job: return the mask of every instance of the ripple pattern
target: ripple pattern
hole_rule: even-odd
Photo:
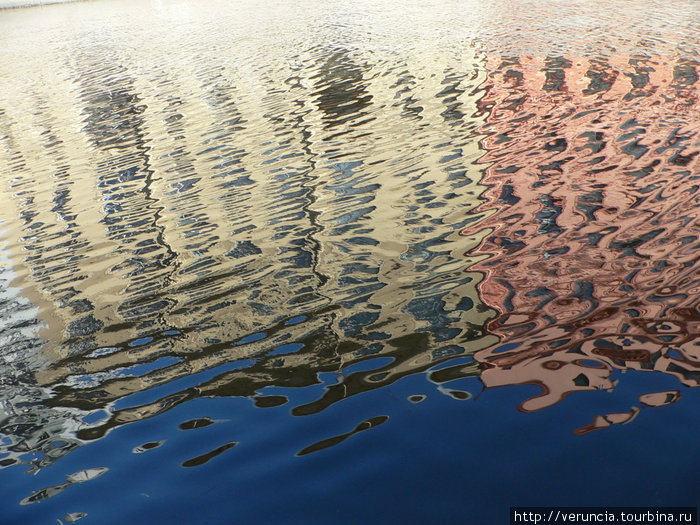
[[[459,236],[482,192],[478,127],[485,123],[485,113],[477,107],[485,77],[483,53],[470,46],[458,58],[393,51],[377,58],[363,45],[320,38],[310,43],[291,36],[294,45],[279,49],[259,49],[261,40],[241,37],[231,43],[229,25],[213,19],[195,21],[210,33],[206,40],[183,36],[189,47],[168,37],[181,21],[174,12],[147,48],[111,42],[145,23],[137,20],[105,21],[86,4],[60,7],[79,14],[71,28],[81,34],[80,44],[64,40],[63,30],[46,28],[54,39],[46,51],[19,50],[27,59],[13,64],[28,79],[26,92],[7,87],[0,102],[1,147],[9,185],[2,198],[14,287],[38,309],[24,383],[38,389],[43,408],[5,415],[1,429],[8,437],[6,466],[21,460],[23,450],[41,453],[32,468],[41,468],[83,442],[98,439],[117,426],[149,418],[198,397],[247,396],[262,408],[287,404],[287,395],[267,394],[265,388],[297,388],[320,384],[322,373],[339,378],[315,399],[290,408],[293,415],[314,414],[337,402],[494,344],[499,339],[482,328],[495,313],[481,304],[476,288],[483,274],[469,270],[462,255],[481,240]],[[80,16],[101,19],[103,33],[81,33]],[[3,394],[16,405],[25,398],[15,384]],[[49,55],[56,67],[32,67]],[[43,433],[48,419],[53,421],[54,435]],[[352,23],[345,30],[360,35]]]
[[[684,388],[698,385],[698,183],[698,59],[700,39],[696,2],[680,0],[670,12],[661,1],[613,1],[591,11],[578,1],[419,2],[403,7],[400,26],[392,9],[375,2],[318,1],[310,11],[283,0],[273,11],[259,2],[160,2],[146,8],[126,0],[50,6],[57,18],[44,17],[40,9],[3,10],[0,25],[0,233],[3,242],[0,257],[0,468],[26,462],[34,472],[118,427],[160,415],[194,399],[242,396],[264,409],[289,404],[292,416],[310,416],[367,391],[388,387],[405,376],[425,373],[438,392],[464,402],[477,400],[448,382],[478,376],[486,387],[534,382],[544,393],[520,406],[527,412],[554,404],[571,392],[614,388],[616,371],[630,369],[671,373]],[[354,434],[392,420],[374,413],[348,419],[347,432],[300,449],[299,456],[358,439]],[[238,442],[221,440],[181,466],[210,466]],[[640,395],[642,407],[664,406],[682,398],[681,389]],[[577,433],[635,419],[642,408],[624,414],[603,414]],[[30,495],[25,503],[41,501],[82,480],[69,480]],[[133,450],[140,454],[163,443],[154,437]],[[300,402],[289,402],[300,388],[310,393]]]
[[[486,385],[533,383],[542,386],[543,394],[520,405],[523,410],[534,410],[555,403],[574,390],[613,389],[612,371],[629,369],[669,372],[687,386],[698,386],[698,257],[698,156],[700,144],[697,61],[650,56],[637,56],[628,58],[588,60],[580,57],[494,58],[486,96],[479,102],[490,107],[484,144],[489,153],[480,160],[489,164],[482,182],[489,185],[486,204],[479,210],[484,241],[475,252],[485,257],[474,266],[488,275],[480,284],[480,298],[501,313],[488,324],[491,331],[499,334],[509,344],[479,351],[476,358],[487,366],[481,377]],[[469,226],[462,234],[474,235],[475,227]]]

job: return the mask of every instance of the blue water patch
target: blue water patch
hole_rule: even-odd
[[[131,347],[142,346],[147,344],[153,341],[154,337],[144,337],[132,341],[127,344]]]
[[[494,348],[492,351],[494,353],[506,352],[512,350],[516,348],[521,345],[518,343],[508,343]]]
[[[91,424],[96,423],[106,418],[109,415],[103,410],[99,410],[83,416],[82,420],[84,423]]]
[[[269,356],[282,355],[294,353],[302,349],[305,345],[301,343],[290,343],[277,347],[267,354]]]
[[[234,343],[236,345],[240,345],[249,343],[264,339],[268,335],[264,332],[257,333],[251,334],[242,338]]]

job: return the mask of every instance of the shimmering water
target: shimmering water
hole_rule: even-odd
[[[700,333],[700,109],[700,8],[696,1],[494,1],[391,3],[176,1],[132,2],[126,0],[79,3],[0,11],[0,494],[3,523],[385,523],[506,523],[510,505],[698,505]]]

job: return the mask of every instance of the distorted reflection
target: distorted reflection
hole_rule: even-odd
[[[4,146],[10,158],[25,159],[13,168],[7,199],[15,207],[8,215],[9,267],[20,274],[11,281],[39,310],[27,344],[25,376],[4,387],[3,466],[29,461],[36,470],[85,442],[100,438],[115,427],[159,415],[195,398],[244,395],[263,408],[289,404],[289,396],[265,391],[270,387],[296,389],[321,383],[323,372],[337,377],[316,399],[289,406],[293,416],[314,414],[345,398],[390,385],[406,375],[419,373],[456,356],[468,356],[499,341],[482,328],[495,312],[483,306],[476,291],[483,274],[471,271],[462,256],[483,239],[459,236],[479,201],[481,168],[472,163],[482,155],[475,130],[486,116],[478,107],[484,59],[470,49],[458,64],[417,59],[379,65],[349,49],[312,46],[287,68],[260,68],[242,78],[235,62],[212,55],[153,67],[151,55],[121,55],[106,47],[77,50],[67,63],[72,77],[51,87],[61,96],[23,99],[23,105],[3,114]],[[46,137],[47,160],[35,158],[22,139],[35,127]],[[301,451],[320,450],[385,420],[371,418],[346,435],[324,441]],[[233,446],[233,441],[182,464],[197,467]],[[183,431],[210,425],[210,418],[182,422]],[[467,399],[470,393],[440,386],[439,391],[456,399]],[[132,450],[138,454],[157,447],[162,441],[150,441]],[[41,72],[35,72],[34,89],[41,94]],[[27,400],[25,389],[36,389],[35,401]]]
[[[519,407],[526,412],[550,406],[575,391],[615,388],[615,370],[657,371],[675,376],[682,385],[697,387],[700,368],[698,251],[700,229],[697,214],[698,97],[697,61],[656,56],[637,56],[628,58],[490,57],[487,95],[479,102],[491,109],[484,128],[487,170],[482,182],[489,186],[481,213],[489,216],[463,231],[463,235],[485,234],[485,239],[476,252],[486,256],[473,267],[487,274],[479,286],[481,300],[500,312],[487,326],[507,344],[478,351],[474,356],[483,366],[481,378],[486,388],[512,384],[535,384],[542,388],[541,395],[523,402]],[[631,413],[602,415],[580,433],[633,419],[639,410],[636,406]],[[680,392],[643,394],[638,401],[645,406],[658,406],[677,400]]]
[[[562,40],[548,42],[548,52],[527,54],[543,43],[521,43],[493,17],[491,26],[469,23],[463,33],[421,53],[395,29],[382,48],[361,28],[319,22],[314,38],[293,31],[256,41],[256,25],[232,37],[236,17],[205,20],[206,34],[129,18],[129,30],[110,18],[98,33],[66,20],[70,33],[20,50],[0,76],[0,149],[2,250],[0,254],[0,402],[0,468],[24,463],[34,472],[120,426],[158,416],[194,399],[240,396],[265,409],[287,405],[292,416],[314,415],[348,398],[389,386],[408,375],[425,374],[433,390],[408,396],[407,402],[419,403],[434,392],[469,405],[476,398],[453,381],[478,377],[485,387],[537,384],[543,393],[519,405],[523,412],[544,409],[573,392],[614,389],[619,370],[660,371],[688,387],[697,386],[700,369],[698,174],[698,61],[674,48],[666,53],[629,53],[565,52]],[[579,434],[633,420],[643,410],[677,402],[681,389],[642,393],[631,412],[603,414],[574,431]],[[300,449],[299,457],[339,444],[390,419],[375,412],[347,419],[346,431]],[[231,435],[180,466],[198,467],[236,446]],[[24,503],[37,502],[82,481],[80,475],[28,496]],[[180,422],[179,431],[197,431],[218,422],[205,416]],[[166,442],[149,436],[128,450],[140,455]],[[136,47],[123,31],[156,36]],[[557,33],[539,33],[561,40],[571,15]],[[87,481],[104,470],[84,472]]]
[[[56,495],[62,492],[71,485],[84,483],[92,480],[104,474],[108,469],[105,467],[98,467],[84,470],[67,476],[65,481],[58,485],[44,488],[35,492],[21,501],[19,505],[27,505],[37,503],[48,498]]]

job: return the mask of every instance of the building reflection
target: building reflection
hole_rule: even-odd
[[[615,388],[615,370],[662,371],[696,387],[698,374],[697,326],[695,180],[697,169],[697,62],[650,56],[615,59],[554,56],[537,59],[487,56],[466,45],[459,58],[417,53],[380,60],[348,45],[309,45],[298,56],[270,48],[264,68],[228,40],[196,54],[94,46],[54,50],[66,71],[15,63],[26,79],[26,93],[0,79],[0,163],[10,184],[2,188],[4,253],[1,317],[8,349],[1,354],[8,379],[0,384],[0,467],[26,462],[39,469],[87,441],[99,439],[118,426],[152,417],[195,398],[234,396],[250,398],[261,408],[288,404],[293,416],[311,415],[353,396],[388,386],[408,375],[424,373],[446,394],[465,400],[470,394],[448,388],[453,380],[478,376],[486,387],[529,383],[541,386],[543,394],[520,405],[525,411],[544,409],[576,391]],[[385,421],[381,419],[349,424],[349,432],[303,449],[308,454]],[[628,413],[601,415],[578,433],[632,420],[640,409]],[[676,402],[681,391],[643,393],[639,404],[648,407]],[[327,386],[316,398],[295,404],[293,391],[325,382]]]
[[[241,56],[222,57],[213,51],[192,62],[188,58],[154,66],[151,52],[127,56],[100,46],[77,50],[67,58],[69,77],[47,84],[43,68],[27,74],[34,96],[22,96],[2,114],[2,160],[14,160],[11,183],[3,195],[11,282],[26,303],[37,307],[20,378],[2,386],[2,466],[30,462],[36,470],[85,442],[100,438],[117,426],[155,416],[194,398],[228,396],[250,397],[261,408],[289,403],[293,416],[317,413],[346,398],[386,386],[458,356],[468,357],[499,340],[482,329],[495,312],[482,304],[476,291],[483,274],[467,269],[462,255],[480,244],[484,236],[459,236],[479,200],[481,168],[473,163],[483,154],[475,130],[486,116],[478,107],[484,75],[478,55],[466,53],[462,63],[415,58],[386,65],[379,75],[367,56],[346,49],[312,46],[291,65],[254,68]],[[325,373],[337,379],[313,400],[298,404],[279,391],[321,384]],[[465,375],[479,374],[473,364]]]
[[[484,366],[480,377],[487,388],[517,384],[539,385],[543,393],[520,404],[521,411],[538,410],[558,402],[571,392],[615,388],[617,370],[657,371],[676,377],[683,386],[698,387],[699,353],[698,244],[700,229],[697,217],[698,132],[692,123],[698,120],[698,61],[651,56],[589,59],[580,57],[514,58],[490,59],[487,95],[478,103],[490,112],[483,129],[486,169],[482,183],[489,186],[478,224],[464,229],[463,235],[484,234],[484,241],[473,254],[485,257],[471,268],[487,275],[479,285],[480,299],[500,312],[487,326],[506,343],[476,352],[475,357]],[[677,393],[649,393],[640,397],[641,405],[658,406],[679,399]],[[601,416],[579,433],[629,420],[634,413]]]

